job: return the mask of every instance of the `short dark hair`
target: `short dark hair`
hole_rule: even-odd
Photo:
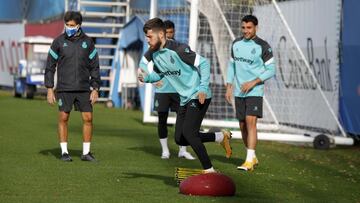
[[[148,30],[159,31],[163,31],[165,34],[165,25],[163,21],[159,18],[153,18],[149,20],[144,24],[143,29],[144,33],[146,34]]]
[[[258,20],[256,16],[252,15],[247,15],[243,17],[241,21],[244,22],[249,23],[247,22],[252,22],[256,27],[258,24]]]
[[[165,20],[167,21],[164,21],[165,29],[175,29],[175,26],[173,22],[169,20]]]
[[[64,21],[65,23],[70,21],[73,20],[77,23],[75,24],[77,24],[81,25],[82,23],[82,16],[80,12],[76,11],[67,11],[64,16]]]

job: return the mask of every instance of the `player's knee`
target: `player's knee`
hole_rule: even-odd
[[[59,122],[66,123],[68,122],[69,118],[69,114],[63,113],[59,115]]]
[[[246,119],[246,125],[247,127],[251,127],[256,126],[257,118],[256,116],[247,116]]]
[[[183,136],[187,139],[188,139],[195,135],[196,131],[195,133],[194,130],[190,128],[184,128],[183,131]]]
[[[90,114],[84,114],[82,117],[84,123],[92,123],[92,115]]]

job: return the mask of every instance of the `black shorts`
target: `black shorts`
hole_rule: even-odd
[[[235,101],[236,115],[239,121],[245,121],[245,118],[247,115],[256,116],[259,118],[262,118],[263,114],[263,98],[261,97],[235,97]]]
[[[179,107],[180,99],[179,95],[176,93],[155,93],[154,102],[154,111],[161,112],[168,112],[169,110],[169,109],[173,112],[177,112]]]
[[[67,112],[67,113],[71,112],[73,104],[75,108],[75,111],[86,112],[92,112],[92,107],[90,99],[90,92],[86,92],[82,91],[83,92],[57,92],[56,94],[56,98],[58,103],[59,111]]]

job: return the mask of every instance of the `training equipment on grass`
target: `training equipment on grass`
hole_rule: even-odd
[[[204,170],[200,169],[183,168],[177,167],[179,168],[175,168],[175,179],[179,185],[181,182],[182,181],[191,176],[197,175],[205,173]]]
[[[232,179],[229,177],[220,173],[207,173],[205,174],[201,174],[189,177],[182,181],[181,182],[179,187],[180,193],[187,195],[208,196],[234,196],[236,189],[236,187]]]

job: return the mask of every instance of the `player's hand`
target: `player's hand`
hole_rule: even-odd
[[[98,91],[96,90],[92,90],[90,95],[90,99],[92,106],[98,99]]]
[[[198,95],[198,99],[200,104],[204,104],[206,98],[206,94],[203,92],[199,92]]]
[[[251,81],[247,82],[246,82],[241,85],[241,90],[243,93],[247,93],[257,84],[256,80]]]
[[[50,105],[54,105],[56,102],[55,93],[54,95],[54,90],[52,88],[48,88],[47,91],[47,101]]]
[[[154,84],[157,88],[161,88],[163,85],[163,84],[162,80],[159,81],[154,83]]]
[[[137,73],[138,79],[140,82],[144,82],[144,78],[146,73],[145,72],[145,71],[140,68],[139,67]]]
[[[230,104],[232,103],[233,93],[233,91],[232,86],[228,85],[226,88],[226,92],[225,97],[226,101]]]

